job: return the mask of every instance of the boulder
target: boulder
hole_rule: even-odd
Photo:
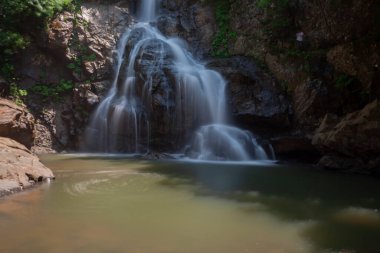
[[[37,182],[42,182],[42,181],[55,178],[52,171],[43,165],[36,156],[31,153],[26,147],[19,143],[8,138],[0,137],[0,197],[11,193],[16,192],[33,185]]]
[[[17,105],[13,102],[5,99],[0,99],[0,136],[11,138],[21,143],[30,149],[34,142],[34,117],[24,108]]]
[[[376,100],[366,106],[361,110],[348,114],[340,120],[332,118],[331,115],[327,115],[313,137],[312,143],[315,146],[325,154],[336,154],[343,156],[354,158],[361,159],[367,162],[376,158],[380,155],[380,100]]]

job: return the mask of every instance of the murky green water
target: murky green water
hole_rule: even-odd
[[[43,162],[53,170],[57,178],[55,182],[0,200],[0,252],[13,253],[19,252],[38,253],[56,252],[69,253],[73,252],[88,253],[231,253],[364,252],[380,252],[380,180],[366,177],[327,173],[306,169],[269,165],[200,164],[177,162],[152,162],[136,161],[120,158],[105,158],[54,155],[43,157]]]

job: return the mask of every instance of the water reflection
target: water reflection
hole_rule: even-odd
[[[192,164],[180,162],[154,162],[136,161],[120,157],[91,157],[47,156],[43,161],[54,170],[57,180],[49,185],[7,198],[0,201],[0,235],[3,241],[0,245],[0,252],[134,252],[160,253],[175,252],[191,253],[200,252],[214,253],[247,252],[263,253],[272,252],[292,253],[339,252],[377,252],[380,234],[379,197],[378,180],[369,178],[330,174],[286,166],[215,164]]]

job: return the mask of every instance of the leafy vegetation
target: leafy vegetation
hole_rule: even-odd
[[[25,26],[26,21],[28,23],[28,27],[32,26],[43,27],[46,23],[55,13],[71,3],[72,0],[0,0],[0,48],[4,55],[2,58],[11,56],[19,52],[26,47],[29,41],[28,35],[28,31]]]
[[[90,52],[79,40],[79,36],[76,29],[79,25],[85,28],[89,27],[86,21],[78,17],[81,11],[81,0],[0,0],[0,48],[1,52],[0,63],[0,75],[5,78],[10,85],[9,94],[18,104],[21,104],[23,99],[28,95],[35,95],[40,96],[43,101],[60,102],[64,94],[72,90],[74,86],[73,82],[69,80],[63,79],[57,83],[50,83],[46,80],[46,76],[43,72],[40,76],[39,81],[34,86],[26,90],[20,88],[19,79],[15,75],[15,69],[13,63],[17,61],[17,54],[21,53],[30,43],[33,39],[33,33],[45,28],[49,20],[53,18],[55,14],[64,9],[68,10],[74,14],[73,25],[74,29],[69,42],[70,49],[74,52],[74,56],[71,61],[66,67],[81,78],[84,72],[84,62],[96,61],[96,55]],[[34,27],[32,31],[25,29],[30,27]],[[28,26],[24,25],[28,22]]]
[[[18,87],[16,83],[11,83],[10,88],[10,95],[18,105],[24,104],[22,98],[28,95],[28,94],[27,90],[21,89]]]
[[[230,41],[236,39],[237,33],[231,29],[230,24],[230,2],[227,0],[218,0],[216,7],[216,20],[218,27],[218,31],[214,38],[212,45],[213,49],[213,55],[219,57],[226,57],[230,55],[228,45]]]
[[[56,102],[61,100],[63,94],[68,92],[72,90],[74,86],[73,82],[72,82],[68,80],[61,80],[59,83],[55,84],[45,84],[43,83],[34,85],[31,90],[32,92],[41,96],[44,101],[54,101]]]
[[[0,0],[0,53],[0,75],[4,77],[10,84],[10,96],[14,98],[16,102],[20,104],[22,102],[22,98],[27,95],[27,91],[19,88],[17,84],[18,80],[15,76],[13,63],[16,55],[26,48],[29,44],[34,32],[45,27],[48,20],[53,17],[55,13],[68,6],[72,0]],[[30,27],[34,27],[31,32]]]

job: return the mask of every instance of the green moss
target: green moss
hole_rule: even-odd
[[[237,33],[231,29],[230,22],[231,18],[230,15],[230,11],[231,3],[227,0],[220,0],[216,2],[216,20],[218,27],[218,31],[215,36],[212,45],[213,51],[213,55],[217,57],[226,57],[230,55],[229,50],[229,43],[237,38]]]

